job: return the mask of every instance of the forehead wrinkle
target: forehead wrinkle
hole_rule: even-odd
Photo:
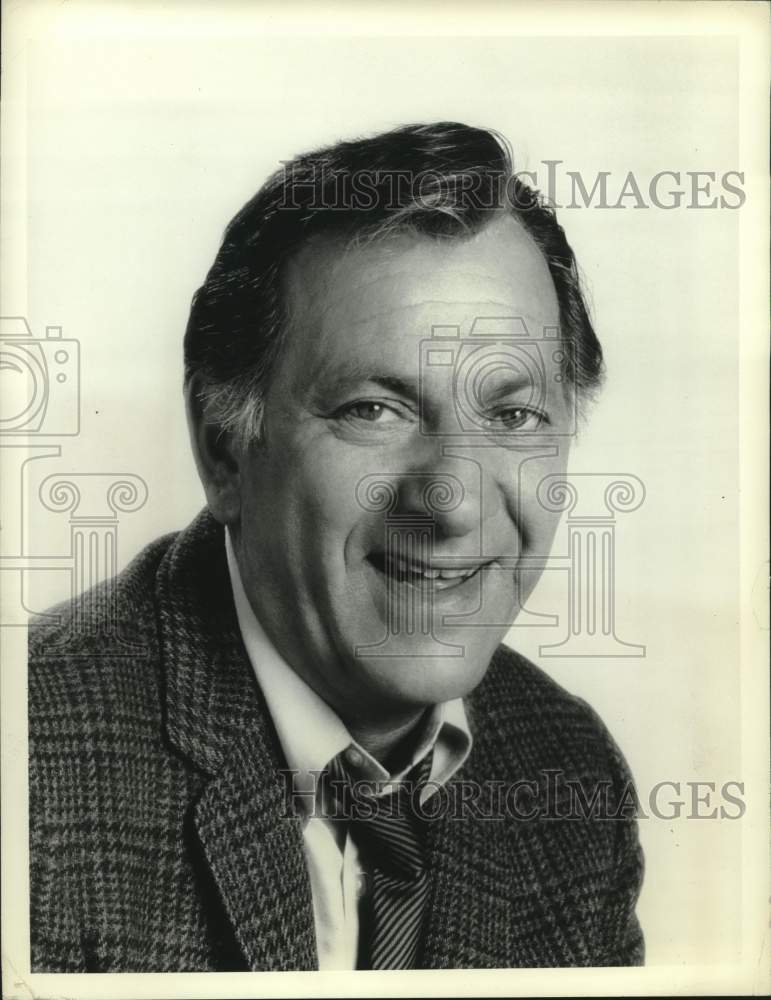
[[[443,256],[439,268],[419,257],[410,268],[411,252],[397,255],[392,247],[390,265],[383,268],[382,248],[365,248],[363,252],[334,254],[334,247],[327,241],[303,251],[289,261],[286,298],[296,336],[295,345],[292,380],[296,387],[315,378],[335,376],[336,365],[355,347],[362,356],[362,376],[369,369],[389,369],[399,376],[405,364],[404,350],[431,336],[435,327],[460,327],[461,340],[470,336],[474,319],[510,321],[522,319],[533,339],[541,337],[543,325],[559,325],[559,305],[546,263],[533,243],[538,258],[534,276],[532,259],[522,269],[515,265],[496,271],[495,261],[449,261]],[[464,276],[482,277],[481,287],[463,285]],[[406,362],[413,373],[418,369],[418,352]],[[494,342],[496,333],[487,326],[485,331]],[[452,294],[457,278],[459,295]],[[505,339],[509,332],[504,328],[499,337]],[[447,248],[437,246],[442,255]],[[422,288],[429,297],[421,298]]]
[[[371,309],[362,315],[346,318],[346,326],[357,327],[377,320],[401,317],[420,310],[434,307],[441,309],[464,307],[468,312],[472,312],[477,316],[486,316],[496,315],[506,319],[514,318],[515,314],[512,310],[511,303],[501,302],[494,300],[441,299],[423,299],[418,302],[406,302],[398,306],[391,306],[381,309]],[[437,317],[445,326],[448,316]],[[327,315],[335,309],[333,305],[325,311]],[[419,325],[426,327],[426,320]],[[516,315],[522,315],[520,310]]]
[[[471,321],[477,318],[507,320],[524,319],[529,326],[537,326],[543,322],[544,317],[536,317],[530,310],[512,309],[512,303],[493,299],[488,300],[444,299],[433,298],[382,309],[373,309],[359,316],[345,318],[345,327],[355,328],[385,319],[398,318],[425,308],[433,307],[442,308],[456,308],[465,306],[470,314],[464,317],[465,322],[461,324],[449,322],[458,317],[437,316],[435,324],[423,320],[416,329],[430,330],[432,325],[445,326],[459,325],[468,327],[466,334],[470,333]],[[333,303],[319,313],[320,318],[327,320],[338,304]]]
[[[463,266],[444,263],[437,268],[422,263],[416,266],[406,262],[401,268],[384,270],[370,262],[361,267],[343,271],[341,262],[336,262],[329,273],[325,273],[325,290],[344,288],[344,299],[349,300],[371,294],[372,290],[379,288],[386,292],[404,285],[414,303],[433,302],[444,304],[463,304],[469,302],[498,302],[503,287],[507,302],[514,295],[529,294],[533,281],[520,273],[521,269],[513,267],[503,280],[500,275],[491,275],[489,263],[466,262]],[[463,296],[436,294],[436,290],[444,284],[453,288],[468,278],[480,284],[469,297],[468,291]],[[515,290],[515,283],[523,278],[522,291]],[[429,290],[425,298],[422,292],[423,287]],[[552,283],[547,272],[548,284]]]
[[[417,269],[403,258],[411,256],[409,252],[398,257],[394,255],[388,263],[392,266],[384,275],[377,261],[368,260],[355,256],[353,248],[347,248],[325,265],[330,247],[322,245],[305,248],[289,262],[289,269],[296,279],[293,283],[300,309],[293,309],[293,317],[302,312],[322,322],[342,304],[355,305],[357,298],[371,300],[371,290],[378,287],[386,291],[406,281],[410,300],[402,306],[370,311],[348,323],[352,325],[380,319],[384,315],[398,315],[404,310],[434,306],[446,308],[464,306],[503,309],[505,318],[519,317],[535,320],[533,315],[521,309],[512,309],[511,293],[527,298],[531,281],[524,286],[524,292],[516,291],[512,284],[507,290],[507,302],[489,293],[489,286],[494,285],[500,294],[501,280],[490,274],[489,264],[466,260],[460,265],[445,262],[439,269],[422,262]],[[479,297],[447,297],[434,295],[430,298],[421,298],[419,283],[423,273],[429,288],[443,280],[459,280],[462,276],[480,279],[488,285],[488,289],[481,288]],[[371,257],[372,252],[393,253],[393,248],[376,247],[357,252]],[[509,279],[512,283],[517,279],[519,268],[512,266]],[[543,267],[553,292],[553,286],[544,260]],[[353,259],[354,267],[345,267],[349,259]],[[392,263],[403,264],[394,268]]]

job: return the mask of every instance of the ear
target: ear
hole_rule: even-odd
[[[221,427],[208,418],[201,400],[201,379],[195,375],[187,385],[185,391],[186,411],[191,444],[197,468],[206,496],[208,506],[213,516],[222,524],[233,525],[239,520],[241,503],[241,454],[232,433],[223,431]]]

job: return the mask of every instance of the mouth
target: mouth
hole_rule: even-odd
[[[389,579],[399,583],[405,583],[421,589],[429,589],[436,591],[450,590],[461,586],[482,571],[485,567],[490,565],[493,560],[475,561],[456,559],[438,560],[426,563],[377,552],[369,555],[367,559],[375,569]]]

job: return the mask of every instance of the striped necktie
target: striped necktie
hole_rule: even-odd
[[[360,923],[359,969],[410,969],[415,968],[429,883],[424,861],[424,822],[415,814],[413,803],[418,803],[419,789],[429,777],[433,754],[428,754],[405,778],[394,793],[377,797],[370,795],[371,783],[365,783],[366,791],[361,792],[338,756],[331,762],[328,771],[333,791],[350,823],[350,832],[371,875],[371,891],[363,902]]]

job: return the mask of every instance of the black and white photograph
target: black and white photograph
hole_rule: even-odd
[[[0,350],[3,997],[732,995],[769,993],[768,662],[768,6],[754,3],[355,4],[43,3],[5,5]]]

